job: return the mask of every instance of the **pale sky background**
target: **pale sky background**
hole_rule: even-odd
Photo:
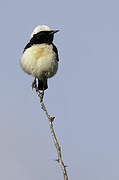
[[[41,109],[38,97],[31,89],[31,85],[33,78],[24,73],[19,66],[19,60],[22,53],[23,49],[28,41],[31,33],[36,26],[40,24],[45,24],[54,29],[60,29],[60,32],[55,35],[55,44],[58,48],[60,57],[58,74],[55,77],[49,80],[49,88],[45,94],[45,100],[48,110],[51,115],[55,115],[56,119],[54,124],[58,139],[62,148],[64,161],[69,167],[67,168],[68,172],[69,180],[119,180],[119,1],[113,0],[70,0],[72,1],[64,0],[41,0],[27,1],[23,0],[17,1],[10,1],[2,0],[0,3],[0,35],[1,55],[0,78],[1,83],[0,104],[0,180],[58,180],[63,180],[62,173],[58,164],[54,161],[57,157],[55,148],[54,148],[49,130],[49,126],[48,121],[44,113]]]

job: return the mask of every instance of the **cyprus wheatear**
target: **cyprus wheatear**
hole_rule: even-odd
[[[40,25],[36,27],[31,35],[31,38],[29,42],[24,49],[23,55],[22,56],[20,60],[20,64],[22,69],[27,73],[35,77],[35,79],[32,85],[33,86],[35,82],[36,84],[36,79],[38,79],[38,89],[43,91],[47,89],[48,87],[47,83],[47,79],[50,78],[55,75],[58,69],[58,61],[59,61],[57,48],[56,47],[53,43],[54,34],[60,30],[53,30],[48,27],[49,26],[44,25]]]

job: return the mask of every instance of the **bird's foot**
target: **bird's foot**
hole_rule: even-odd
[[[32,83],[32,90],[37,88],[36,77]]]
[[[44,93],[44,89],[41,93],[40,91],[40,97],[41,101],[40,99],[41,103],[43,101]]]

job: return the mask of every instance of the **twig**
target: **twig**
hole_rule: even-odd
[[[45,91],[41,92],[40,91],[37,86],[38,85],[34,86],[35,89],[37,94],[40,99],[41,108],[42,108],[46,115],[49,121],[49,124],[51,133],[55,147],[57,151],[58,159],[56,161],[59,163],[62,170],[63,176],[64,176],[64,180],[68,180],[68,177],[66,167],[68,166],[64,165],[64,163],[62,159],[61,148],[57,139],[53,126],[53,122],[55,118],[56,117],[51,117],[48,112],[43,101],[44,92]]]

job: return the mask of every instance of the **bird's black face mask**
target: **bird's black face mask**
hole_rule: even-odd
[[[54,32],[52,31],[42,31],[36,34],[34,34],[33,39],[32,37],[31,42],[34,42],[34,44],[41,44],[42,43],[51,44],[53,40],[54,36]]]
[[[26,46],[24,49],[24,51],[28,48],[32,46],[32,45],[45,43],[48,44],[52,44],[54,36],[55,33],[59,31],[60,30],[53,30],[55,31],[52,30],[50,31],[41,31],[36,34],[34,34],[30,41]]]

